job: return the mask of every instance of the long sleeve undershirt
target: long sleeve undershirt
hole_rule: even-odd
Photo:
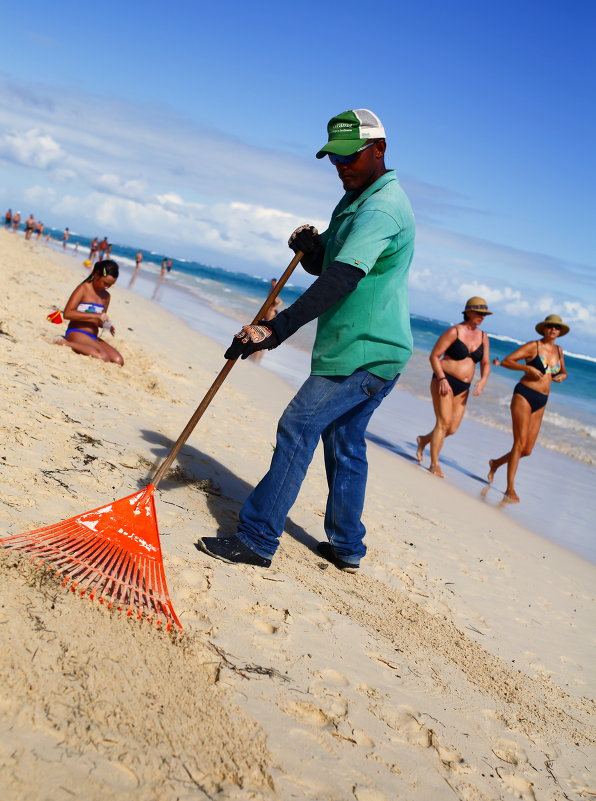
[[[336,261],[306,290],[302,296],[286,309],[282,311],[272,320],[265,323],[281,343],[305,324],[318,317],[329,309],[343,297],[354,290],[359,282],[364,276],[364,272],[355,266]]]

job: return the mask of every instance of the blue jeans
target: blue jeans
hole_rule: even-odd
[[[393,388],[399,376],[392,380],[384,380],[361,368],[349,376],[310,376],[287,407],[278,424],[276,447],[269,470],[246,500],[240,512],[240,523],[237,535],[246,546],[264,558],[270,558],[274,555],[289,512],[295,501],[320,438],[322,437],[329,492],[325,518],[325,531],[338,556],[347,562],[357,565],[366,552],[363,542],[365,528],[361,522],[368,468],[366,456],[365,432],[372,414]]]

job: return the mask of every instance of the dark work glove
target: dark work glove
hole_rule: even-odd
[[[320,275],[323,261],[324,249],[321,238],[316,228],[311,225],[306,224],[297,228],[291,235],[288,241],[289,246],[296,254],[299,250],[304,254],[301,263],[305,270],[311,274],[316,275]]]
[[[280,344],[279,340],[275,333],[269,325],[264,320],[260,320],[257,325],[247,325],[243,327],[241,331],[236,334],[231,344],[225,352],[224,357],[229,360],[234,360],[240,357],[245,360],[251,354],[263,349],[272,349],[276,347]]]
[[[288,241],[288,245],[295,253],[301,251],[306,255],[310,255],[312,251],[318,249],[322,246],[321,239],[317,229],[311,225],[306,224],[297,228],[291,235]]]

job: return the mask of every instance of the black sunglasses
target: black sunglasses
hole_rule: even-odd
[[[372,140],[352,154],[347,156],[343,156],[335,154],[328,154],[329,159],[334,166],[341,165],[347,165],[351,164],[356,161],[360,154],[365,150],[375,144],[376,140]]]

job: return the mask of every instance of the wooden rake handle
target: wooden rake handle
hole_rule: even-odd
[[[188,422],[169,454],[156,472],[152,483],[155,489],[163,478],[205,411],[238,359],[227,361]],[[300,250],[294,257],[254,318],[252,324],[257,324],[276,299],[304,254]]]

